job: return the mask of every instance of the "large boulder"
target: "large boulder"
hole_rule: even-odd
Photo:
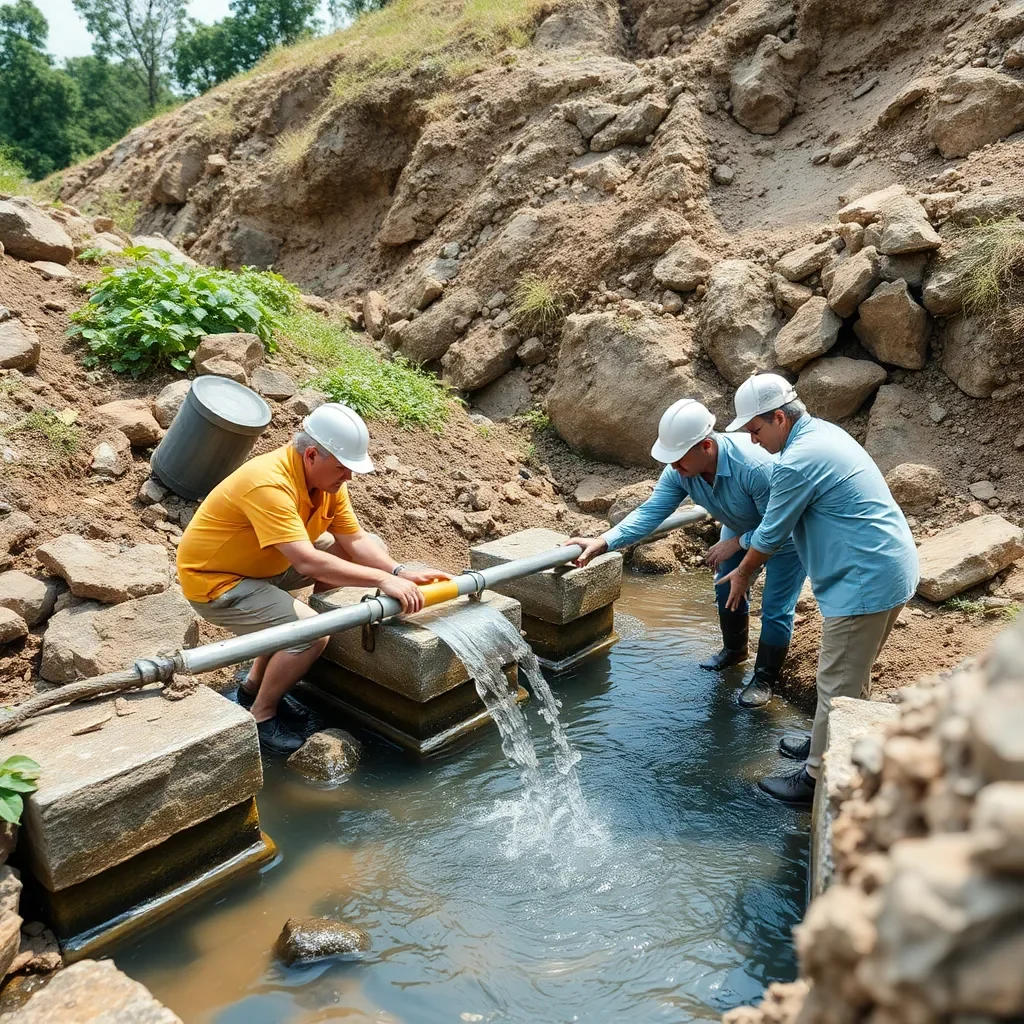
[[[838,216],[841,223],[856,223],[866,227],[874,225],[878,236],[877,251],[887,255],[902,255],[928,251],[939,248],[942,239],[930,224],[924,207],[900,185],[895,185],[870,193],[849,203],[840,210]]]
[[[29,261],[43,260],[65,265],[75,256],[73,240],[63,227],[24,197],[5,201],[0,201],[0,245],[9,256]]]
[[[685,238],[673,245],[655,265],[653,269],[653,275],[656,281],[663,286],[681,292],[692,291],[705,281],[711,268],[711,261],[705,252],[695,242]]]
[[[730,94],[734,118],[751,132],[764,135],[774,135],[791,117],[795,108],[798,87],[800,80],[813,63],[813,52],[799,40],[784,42],[775,35],[766,35],[761,41],[752,59],[744,66],[736,68],[732,73]]]
[[[193,365],[199,375],[210,374],[224,375],[224,362],[230,362],[240,366],[247,376],[264,361],[265,351],[263,343],[257,335],[241,333],[226,333],[203,336],[193,356]]]
[[[480,295],[469,289],[456,289],[434,304],[425,312],[413,320],[405,320],[391,324],[383,338],[397,353],[418,364],[432,362],[440,359],[452,344],[465,334],[473,318],[478,314],[481,307]]]
[[[871,411],[864,446],[884,474],[907,460],[907,453],[932,450],[935,444],[934,425],[927,415],[928,402],[924,395],[895,384],[886,384],[878,389]]]
[[[164,429],[169,428],[180,407],[191,388],[191,380],[183,379],[172,382],[165,386],[153,400],[151,406],[153,416],[160,427]]]
[[[901,463],[888,472],[884,478],[892,495],[905,513],[918,514],[928,511],[937,501],[942,484],[943,477],[939,470],[932,466],[913,463]]]
[[[526,371],[520,367],[507,372],[487,386],[474,393],[472,402],[475,409],[493,421],[508,420],[525,412],[534,404]]]
[[[915,370],[922,369],[925,363],[931,326],[928,314],[911,296],[905,281],[881,282],[859,308],[860,317],[854,330],[863,345],[880,362]]]
[[[494,381],[512,368],[520,339],[514,330],[507,328],[495,330],[482,321],[462,338],[452,344],[441,360],[444,379],[457,389],[468,391],[475,391]]]
[[[928,135],[945,158],[962,157],[988,144],[1024,129],[1024,84],[1008,75],[989,68],[967,67],[954,72],[945,78],[933,94],[928,116]]]
[[[0,369],[13,369],[26,370],[34,368],[39,361],[41,348],[39,339],[35,331],[23,324],[20,320],[13,318],[0,323]]]
[[[151,249],[165,254],[174,262],[189,266],[196,266],[197,262],[160,234],[152,235],[137,235],[133,237],[133,244]]]
[[[964,393],[976,398],[987,398],[1008,381],[1003,361],[1009,348],[983,317],[955,317],[947,322],[943,334],[942,370]]]
[[[946,529],[923,541],[918,550],[921,579],[917,593],[929,601],[941,602],[990,578],[1024,556],[1024,531],[997,515],[985,515]]]
[[[823,274],[823,283],[827,290],[827,299],[830,307],[838,316],[845,317],[852,316],[862,302],[869,296],[880,281],[880,271],[877,250],[871,246],[866,246],[855,254],[837,259],[830,267],[827,275]]]
[[[155,178],[150,195],[152,202],[157,204],[182,205],[186,203],[190,189],[199,182],[203,174],[207,155],[204,146],[193,143],[174,151],[164,162]]]
[[[65,580],[75,597],[114,604],[165,591],[169,584],[168,552],[161,545],[145,544],[123,548],[115,543],[86,539],[74,534],[64,534],[38,547],[35,556],[48,572]]]
[[[110,426],[123,432],[133,447],[148,447],[158,444],[164,432],[152,413],[151,402],[141,399],[126,399],[109,403],[96,407],[95,413]]]
[[[800,306],[790,321],[783,326],[776,337],[775,344],[776,357],[779,365],[791,370],[798,371],[808,362],[828,352],[836,342],[843,320],[830,309],[824,297],[815,296]]]
[[[28,626],[32,627],[45,620],[52,612],[61,588],[54,579],[41,580],[16,570],[0,573],[0,606],[15,612],[25,620]]]
[[[767,272],[752,260],[729,259],[718,263],[711,272],[701,313],[700,335],[704,348],[721,375],[736,387],[753,373],[771,370],[776,364],[774,341],[781,324],[770,289]]]
[[[699,397],[705,404],[718,402],[722,395],[698,384],[687,368],[691,357],[692,341],[688,331],[677,319],[645,318],[630,321],[609,312],[568,316],[564,327],[555,382],[547,400],[547,411],[556,430],[570,445],[594,457],[626,463],[649,464],[651,439],[656,436],[660,416],[681,394]]]
[[[198,638],[198,617],[179,591],[175,588],[115,605],[103,605],[93,601],[74,602],[59,611],[50,619],[44,635],[40,675],[49,682],[63,683],[125,669],[138,658],[173,654],[180,648],[193,646]]]
[[[145,987],[117,969],[112,960],[81,960],[54,974],[45,987],[36,989],[26,1002],[11,1015],[21,1024],[98,1024],[183,1024],[177,1015],[157,1001]]]
[[[237,266],[250,266],[264,271],[277,262],[281,245],[282,239],[251,225],[242,224],[237,227],[230,237],[228,254],[231,262]]]
[[[796,384],[797,393],[813,415],[835,422],[855,413],[863,404],[886,380],[886,371],[874,361],[841,356],[815,360],[806,366],[801,373]]]

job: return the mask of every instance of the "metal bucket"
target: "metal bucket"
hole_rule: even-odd
[[[271,419],[271,410],[262,398],[244,385],[223,377],[207,375],[196,378],[165,435],[151,457],[151,468],[155,476],[177,494],[190,500],[201,500],[221,481],[245,461],[257,437],[265,430]]]

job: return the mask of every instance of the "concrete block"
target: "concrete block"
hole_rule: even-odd
[[[590,649],[594,644],[614,636],[614,605],[608,604],[564,625],[558,625],[531,616],[523,615],[523,630],[531,647],[547,668],[557,666],[561,670],[569,666],[561,664],[569,659],[575,663],[579,652]]]
[[[182,701],[166,701],[157,689],[149,688],[124,695],[132,714],[114,715],[111,699],[54,709],[0,742],[0,759],[14,752],[34,758],[42,766],[38,790],[27,798],[19,847],[40,884],[52,891],[64,889],[128,860],[185,829],[253,797],[262,786],[262,771],[254,719],[246,711],[203,685]],[[72,734],[99,721],[106,715],[110,716],[91,732]]]
[[[464,597],[399,621],[389,621],[373,629],[373,651],[364,649],[360,630],[347,630],[333,636],[322,658],[417,702],[425,702],[466,682],[469,678],[465,668],[448,645],[429,629],[430,622],[439,617],[457,616],[471,599]],[[310,605],[319,612],[358,604],[365,595],[372,595],[375,590],[362,588],[342,588],[311,596]],[[518,628],[522,625],[519,602],[488,590],[481,597],[484,604],[498,611]]]
[[[899,717],[898,705],[837,696],[832,701],[825,752],[812,811],[810,860],[808,881],[809,895],[812,899],[830,885],[833,868],[832,851],[832,825],[838,813],[840,792],[856,769],[852,761],[852,752],[856,740],[869,733],[881,733],[887,725]]]
[[[557,625],[565,625],[617,600],[621,591],[622,557],[619,552],[609,552],[596,558],[584,568],[558,568],[501,584],[496,589],[520,602],[523,614]],[[470,562],[473,569],[483,569],[551,549],[569,539],[567,535],[543,528],[532,528],[472,548]]]

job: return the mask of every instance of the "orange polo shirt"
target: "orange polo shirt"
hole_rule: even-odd
[[[177,566],[182,592],[187,599],[201,603],[212,601],[237,584],[243,578],[269,578],[285,572],[290,564],[274,545],[319,538],[325,532],[342,535],[355,533],[361,530],[344,484],[336,495],[318,492],[314,504],[306,485],[301,456],[290,444],[249,460],[217,485],[204,500],[186,528],[177,551]]]

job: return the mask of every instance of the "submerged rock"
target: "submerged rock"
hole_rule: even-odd
[[[289,918],[277,941],[275,952],[284,963],[291,966],[340,955],[366,951],[370,949],[370,936],[357,926],[323,917]]]
[[[357,767],[361,757],[361,744],[350,733],[338,728],[330,728],[313,734],[287,760],[288,766],[311,779],[327,782],[339,782]]]

